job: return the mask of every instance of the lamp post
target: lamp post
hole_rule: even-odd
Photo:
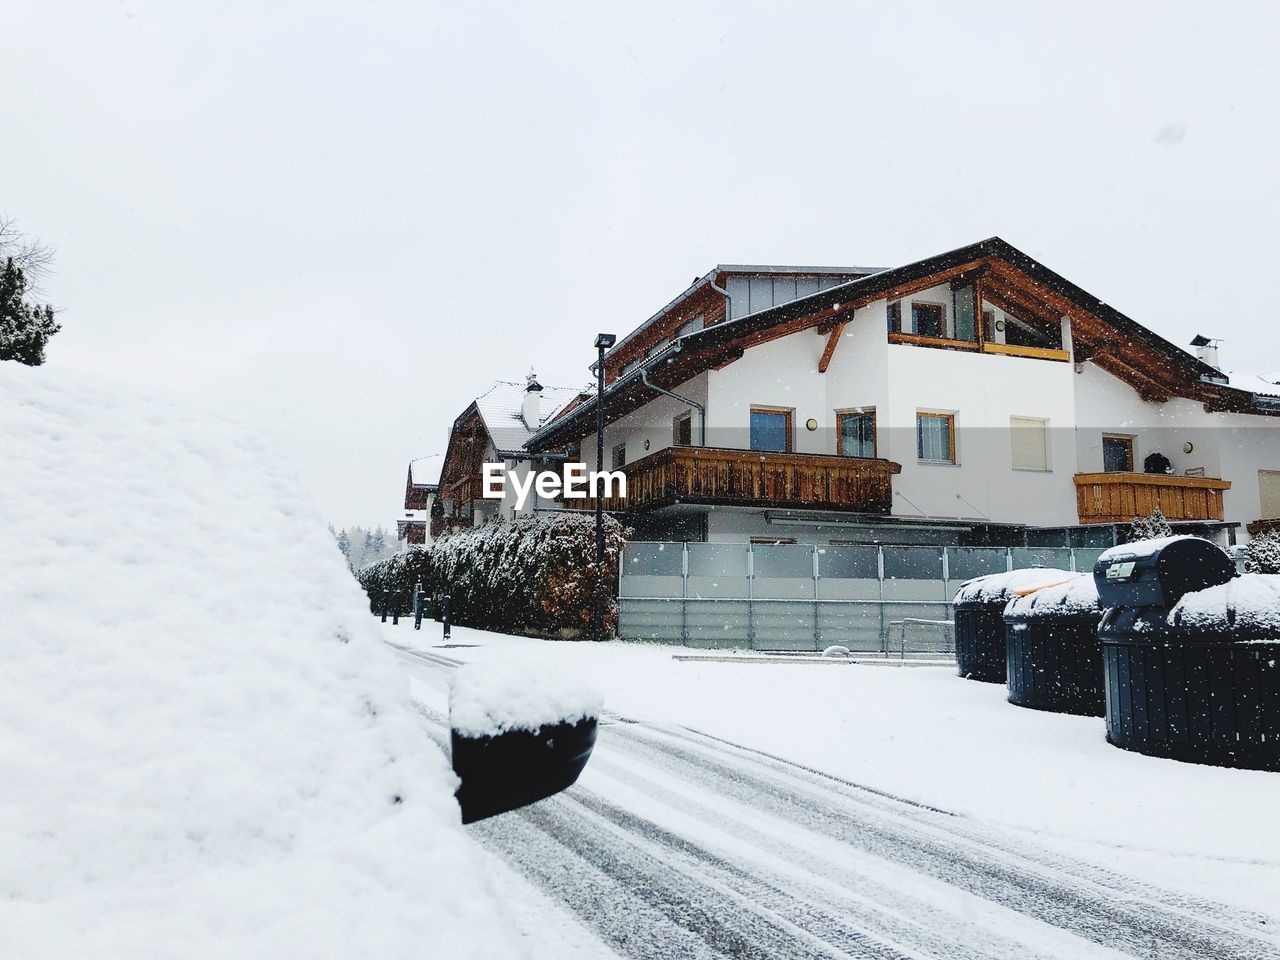
[[[593,591],[593,621],[592,636],[595,641],[603,640],[603,612],[605,543],[603,521],[603,506],[599,485],[597,485],[595,511],[596,553],[596,580]],[[595,344],[598,354],[596,369],[596,471],[603,471],[604,443],[604,410],[603,406],[604,372],[603,359],[606,351],[616,343],[616,335],[601,333],[596,336]]]

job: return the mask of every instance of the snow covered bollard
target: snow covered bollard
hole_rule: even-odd
[[[450,699],[451,752],[453,769],[461,782],[456,793],[464,823],[470,823],[545,799],[575,783],[593,751],[603,699],[595,690],[546,666],[517,662],[495,664],[471,664],[460,668],[453,678]]]
[[[963,583],[954,598],[954,624],[957,671],[961,677],[984,682],[1004,683],[1006,679],[1006,649],[1003,613],[1008,601],[1047,586],[1063,582],[1075,576],[1070,572],[1053,568],[1032,568],[992,574],[971,579]]]

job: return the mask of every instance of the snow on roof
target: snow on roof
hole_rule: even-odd
[[[1231,387],[1258,394],[1280,396],[1280,369],[1265,373],[1257,373],[1234,371],[1224,371]]]
[[[1280,641],[1280,576],[1264,574],[1243,574],[1224,584],[1185,594],[1171,610],[1169,616],[1174,624],[1224,631],[1233,630],[1241,633],[1268,632],[1275,634],[1270,639]]]
[[[507,957],[518,953],[459,818],[452,771],[419,724],[406,684],[307,492],[271,443],[241,427],[58,370],[0,362],[0,447],[4,452],[4,496],[0,498],[0,555],[16,558],[0,581],[4,644],[0,684],[0,746],[5,779],[0,807],[0,921],[6,957],[202,958]]]
[[[1005,615],[1029,619],[1050,615],[1078,615],[1096,611],[1100,616],[1102,611],[1094,579],[1091,574],[1076,574],[1067,581],[1040,589],[1032,593],[1013,599],[1006,608]]]
[[[477,407],[496,450],[499,454],[523,452],[523,443],[534,432],[523,422],[522,411],[527,384],[508,381],[497,381],[476,400]],[[580,392],[578,388],[543,386],[540,399],[540,425],[547,422]]]
[[[492,736],[508,730],[534,730],[566,721],[573,722],[590,717],[598,717],[603,704],[602,696],[589,686],[557,669],[539,663],[507,661],[501,663],[473,664],[462,667],[451,677],[450,726],[468,737]]]
[[[972,579],[963,583],[954,598],[954,603],[1004,603],[1021,593],[1038,589],[1070,579],[1077,575],[1068,571],[1052,568],[1031,568],[987,575]]]
[[[444,458],[438,455],[430,457],[412,460],[409,465],[411,481],[416,486],[438,485]]]

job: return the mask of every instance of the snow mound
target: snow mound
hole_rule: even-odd
[[[1062,582],[1076,576],[1070,572],[1053,568],[1030,568],[978,577],[964,582],[955,595],[954,603],[969,603],[982,604],[1006,603],[1011,599],[1025,592],[1040,589],[1049,585]]]
[[[11,560],[0,583],[3,641],[0,681],[0,953],[15,958],[337,958],[506,957],[516,952],[458,819],[452,772],[419,726],[400,673],[313,505],[272,445],[231,424],[50,370],[0,362],[0,448],[3,452],[0,553]]]
[[[1215,632],[1231,630],[1275,634],[1274,639],[1280,640],[1280,575],[1260,574],[1244,574],[1224,584],[1185,594],[1171,610],[1169,615],[1172,622],[1180,626],[1207,629]]]
[[[603,704],[603,697],[592,688],[562,672],[541,664],[515,661],[501,663],[468,665],[459,669],[451,679],[450,726],[464,736],[474,738],[496,735],[509,730],[537,730],[544,726],[598,717]]]
[[[835,645],[830,645],[821,652],[821,657],[832,658],[847,657],[851,655],[851,650],[846,646],[837,644]]]
[[[1076,574],[1065,582],[1045,587],[1027,595],[1013,599],[1005,609],[1005,616],[1029,619],[1051,615],[1079,615],[1096,612],[1101,616],[1098,593],[1093,576],[1089,574]]]

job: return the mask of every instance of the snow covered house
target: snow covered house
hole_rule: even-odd
[[[525,449],[524,442],[540,427],[565,408],[580,400],[582,392],[576,388],[543,386],[532,371],[523,383],[497,380],[454,420],[431,502],[422,508],[416,505],[423,501],[415,485],[412,463],[405,504],[406,511],[425,510],[428,519],[419,542],[429,542],[452,528],[482,525],[500,515],[509,518],[516,513],[515,497],[509,486],[503,500],[484,499],[482,466],[486,463],[503,463],[506,469],[522,477],[529,471],[553,467],[564,460],[564,454],[534,454]],[[532,512],[537,506],[546,506],[532,492],[522,512]]]
[[[410,462],[407,473],[403,515],[397,519],[397,539],[406,540],[409,545],[423,545],[431,542],[430,523],[431,513],[438,495],[441,459],[437,456],[416,459]]]
[[[627,474],[629,498],[606,503],[648,540],[1104,547],[1115,541],[1118,528],[1158,506],[1176,526],[1229,543],[1242,528],[1280,515],[1280,386],[1220,370],[1212,340],[1196,338],[1197,356],[1179,348],[997,237],[892,269],[842,268],[717,267],[623,339],[605,359],[605,464]],[[592,394],[545,422],[523,445],[529,456],[578,458],[594,470],[596,402]],[[591,500],[556,503],[554,508],[594,508]]]

